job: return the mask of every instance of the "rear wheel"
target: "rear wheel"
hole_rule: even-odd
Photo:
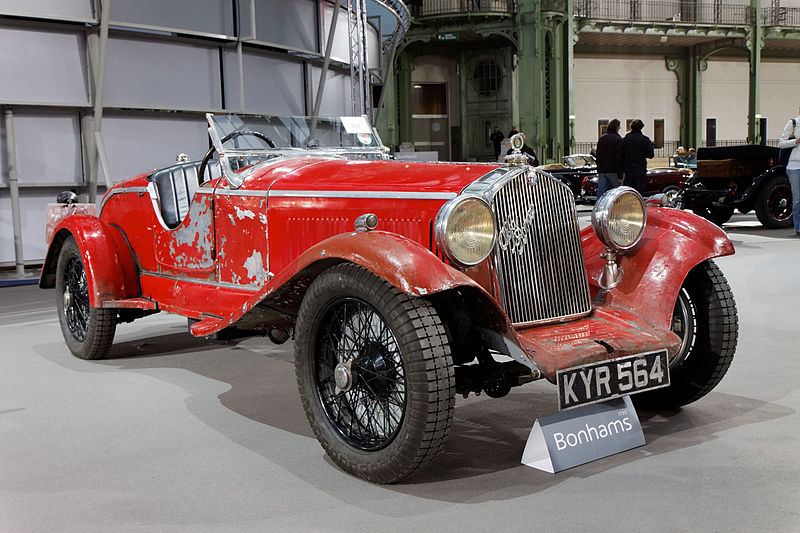
[[[734,208],[726,206],[707,206],[709,207],[693,208],[693,212],[719,226],[729,221],[734,212]]]
[[[637,403],[649,408],[673,408],[693,402],[707,394],[720,382],[732,362],[738,340],[738,318],[735,301],[724,275],[711,260],[696,267],[690,272],[679,293],[673,313],[672,329],[681,339],[680,349],[670,358],[670,386],[634,396]]]
[[[786,228],[792,226],[792,201],[790,184],[787,176],[783,175],[776,175],[768,179],[764,185],[756,200],[755,206],[756,216],[763,226],[767,228]]]
[[[70,236],[63,244],[58,259],[56,281],[57,306],[60,325],[65,342],[72,353],[81,359],[101,359],[108,354],[115,334],[117,313],[115,309],[105,309],[93,307],[89,299],[87,279],[81,254],[74,237]]]
[[[407,296],[360,266],[346,264],[331,268],[314,281],[303,299],[296,325],[295,360],[297,382],[305,411],[314,433],[329,456],[345,471],[373,482],[392,483],[410,476],[436,456],[443,446],[452,421],[455,387],[453,364],[445,331],[437,312],[426,300]]]

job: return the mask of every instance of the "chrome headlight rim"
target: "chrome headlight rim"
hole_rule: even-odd
[[[638,191],[631,187],[625,186],[619,186],[608,191],[599,199],[598,199],[592,212],[592,225],[594,230],[601,242],[609,248],[617,252],[624,252],[630,250],[638,244],[642,237],[646,228],[647,222],[647,212],[644,200]],[[615,203],[624,195],[632,195],[637,199],[641,209],[642,215],[642,220],[641,229],[635,239],[629,244],[619,244],[613,238],[610,231],[611,215],[611,211]]]
[[[496,217],[489,204],[483,197],[472,194],[463,194],[451,199],[442,206],[437,214],[434,224],[434,239],[438,248],[449,261],[456,266],[462,268],[468,268],[481,263],[492,253],[496,244],[497,234],[497,224]],[[473,261],[469,261],[459,257],[455,251],[451,247],[447,231],[447,224],[453,214],[468,201],[476,201],[480,202],[490,215],[492,223],[492,237],[490,246],[487,247],[487,251],[477,260]]]

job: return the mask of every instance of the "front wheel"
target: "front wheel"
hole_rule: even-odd
[[[373,482],[393,483],[410,476],[435,457],[442,448],[451,424],[454,406],[455,382],[451,353],[444,328],[435,309],[425,300],[408,296],[361,267],[344,263],[324,272],[310,286],[302,302],[296,323],[295,358],[296,377],[305,412],[315,435],[331,459],[345,471]]]
[[[761,224],[766,228],[774,229],[779,228],[789,228],[792,224],[792,200],[790,184],[787,176],[783,175],[776,175],[767,180],[757,198],[755,205],[756,216]]]
[[[72,353],[81,359],[101,359],[108,354],[115,334],[117,313],[115,309],[106,309],[93,307],[90,302],[86,274],[80,251],[74,237],[70,236],[63,244],[59,254],[56,277],[57,306],[60,325],[65,342]]]
[[[694,267],[687,277],[678,295],[672,317],[672,330],[682,339],[678,351],[670,357],[670,386],[637,395],[634,400],[642,406],[659,409],[678,407],[695,401],[707,394],[719,383],[727,371],[733,359],[738,339],[738,318],[736,306],[731,290],[723,274],[712,260]]]

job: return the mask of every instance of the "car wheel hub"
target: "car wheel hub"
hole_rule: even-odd
[[[335,368],[334,373],[334,378],[335,384],[339,392],[347,392],[352,388],[354,381],[354,375],[352,371],[352,361],[339,363]]]
[[[72,292],[68,289],[64,291],[63,298],[63,304],[65,309],[68,309],[72,307],[73,299]]]

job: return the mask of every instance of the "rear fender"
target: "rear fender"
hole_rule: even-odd
[[[105,223],[95,216],[87,215],[71,215],[62,220],[54,230],[40,277],[39,286],[43,288],[55,288],[56,268],[60,251],[64,242],[70,235],[74,236],[81,253],[86,273],[90,302],[93,307],[102,307],[104,302],[132,298],[139,295],[139,287],[136,267],[127,242],[120,229]]]
[[[773,176],[778,175],[785,175],[785,165],[777,165],[767,170],[754,178],[751,184],[744,192],[738,200],[732,202],[732,205],[741,209],[751,209],[757,198],[763,188],[765,182]]]
[[[584,253],[592,296],[595,301],[631,309],[656,327],[670,329],[672,314],[678,293],[689,271],[700,263],[715,257],[730,255],[735,252],[733,245],[723,230],[707,220],[682,210],[648,206],[647,213],[647,227],[641,241],[629,252],[617,260],[624,273],[621,284],[603,294],[596,281],[605,264],[600,255],[605,249],[590,226],[582,231]]]

